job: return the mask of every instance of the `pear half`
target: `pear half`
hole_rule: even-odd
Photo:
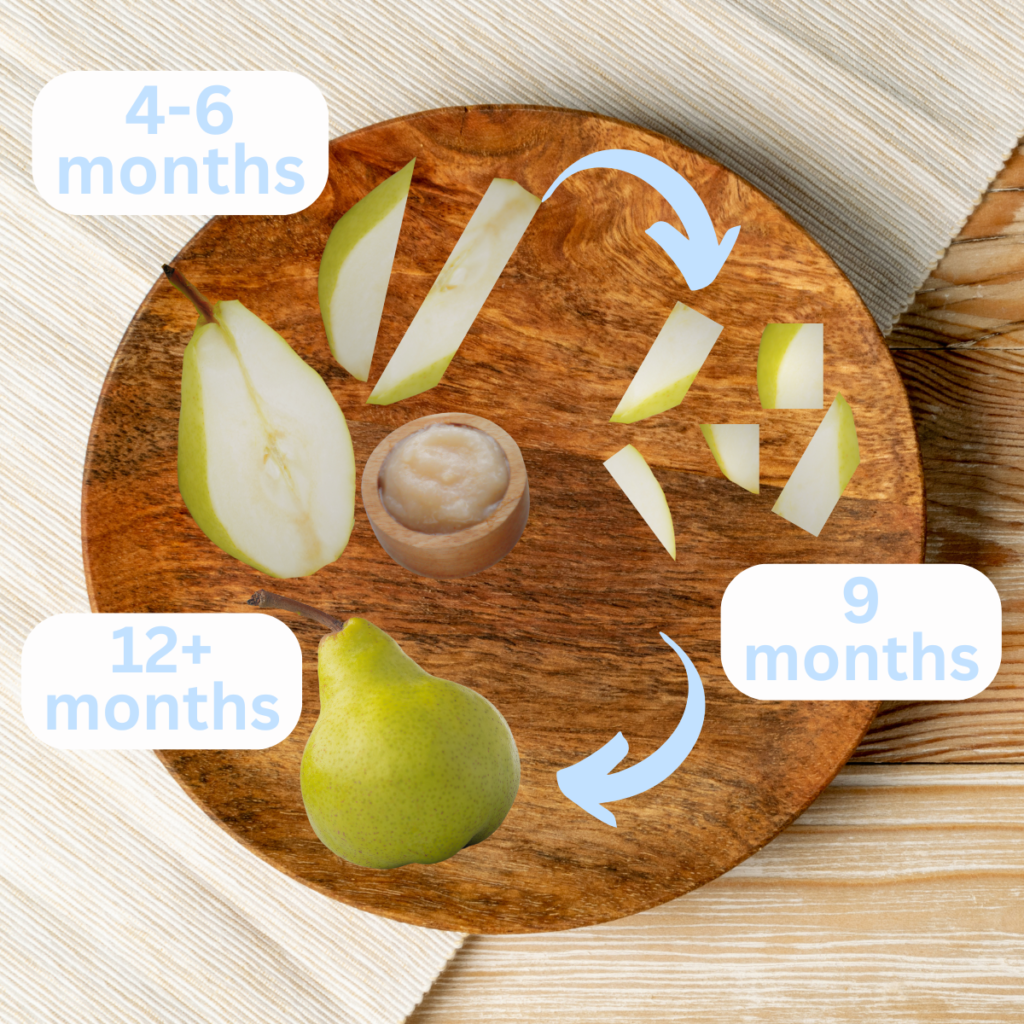
[[[388,178],[360,200],[341,217],[330,234],[320,264],[318,283],[318,297],[325,330],[332,353],[339,364],[358,380],[367,381],[381,319],[415,162],[411,160],[399,171]]]
[[[753,494],[759,494],[759,424],[700,424],[700,428],[719,467],[725,477]]]
[[[821,409],[824,403],[823,372],[823,324],[768,324],[764,329],[759,349],[757,367],[757,383],[762,409]]]
[[[678,406],[682,401],[723,329],[721,325],[677,302],[611,417],[611,422],[632,423]]]
[[[604,462],[605,467],[672,558],[676,558],[675,531],[671,514],[663,490],[646,461],[634,446],[628,445]]]
[[[772,511],[815,536],[819,535],[831,513],[860,463],[859,447],[853,413],[843,396],[838,394],[805,450],[774,506]]]
[[[354,520],[355,469],[352,445],[344,415],[322,378],[295,353],[285,339],[238,301],[227,301],[208,306],[184,354],[178,448],[178,486],[191,515],[207,537],[224,551],[260,571],[275,577],[304,577],[338,558],[347,544]]]
[[[388,405],[430,389],[438,383],[480,311],[542,201],[511,180],[493,179],[368,399],[371,404]]]

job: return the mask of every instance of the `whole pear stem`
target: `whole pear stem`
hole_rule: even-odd
[[[263,609],[288,611],[304,615],[320,623],[334,632],[342,630],[345,625],[345,620],[338,619],[312,606],[294,599],[263,590],[259,590],[245,603]]]
[[[181,271],[165,263],[162,268],[166,276],[172,285],[192,302],[204,324],[216,322],[212,304],[198,290],[194,285],[185,278]]]

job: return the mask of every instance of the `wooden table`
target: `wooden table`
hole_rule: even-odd
[[[1004,659],[997,679],[977,697],[958,703],[887,703],[845,771],[796,823],[755,857],[700,890],[649,912],[606,925],[549,935],[469,938],[411,1018],[416,1024],[533,1021],[590,1024],[669,1022],[827,1024],[868,1021],[932,1024],[1014,1024],[1024,1019],[1024,145],[1008,163],[887,339],[911,399],[922,448],[928,499],[928,561],[972,564],[992,578],[1003,600]]]

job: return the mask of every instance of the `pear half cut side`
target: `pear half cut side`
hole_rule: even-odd
[[[296,354],[285,339],[238,301],[224,301],[212,307],[212,321],[198,325],[184,355],[178,451],[178,486],[190,514],[209,539],[229,554],[267,575],[284,578],[309,575],[339,557],[346,545],[354,522],[355,468],[351,439],[343,413],[322,378]]]
[[[720,470],[727,479],[754,494],[759,494],[759,424],[700,424],[700,429]]]
[[[360,200],[341,217],[330,234],[321,259],[318,281],[318,298],[326,334],[333,356],[342,367],[358,380],[367,381],[381,320],[415,162],[411,161]]]
[[[852,410],[842,395],[838,394],[810,441],[771,511],[814,536],[818,536],[860,463],[859,443]]]
[[[370,404],[387,405],[429,390],[439,382],[487,299],[542,201],[510,179],[493,179],[368,399]]]
[[[720,325],[681,303],[677,302],[640,366],[610,419],[611,423],[632,423],[676,407],[682,402],[723,329]]]
[[[615,481],[671,556],[676,559],[676,549],[674,523],[663,490],[646,461],[634,446],[628,445],[603,463]]]

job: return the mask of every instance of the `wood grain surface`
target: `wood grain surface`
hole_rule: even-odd
[[[470,1024],[557,1021],[561,1024],[724,1024],[863,1024],[1015,1024],[1024,1016],[1024,769],[1013,766],[850,766],[790,828],[759,853],[723,877],[683,898],[629,919],[553,936],[470,936],[409,1020],[410,1024]]]
[[[1024,760],[1024,415],[1024,149],[1017,149],[887,339],[907,389],[921,446],[927,491],[927,561],[968,563],[986,574],[995,584],[1003,603],[1003,661],[994,683],[966,702],[885,703],[854,758],[859,761],[1017,762]]]
[[[206,811],[258,854],[312,887],[359,907],[418,924],[486,933],[562,929],[633,914],[706,883],[759,849],[806,807],[851,753],[875,711],[874,703],[759,703],[743,697],[723,677],[718,659],[718,606],[727,581],[748,564],[776,561],[915,561],[924,551],[920,457],[904,389],[874,324],[848,282],[814,242],[760,193],[724,169],[663,137],[603,117],[539,108],[460,108],[414,115],[357,132],[332,143],[329,184],[316,204],[289,218],[214,218],[175,261],[210,299],[237,298],[281,333],[324,377],[350,421],[358,472],[381,437],[413,417],[456,410],[484,415],[514,435],[530,473],[532,509],[524,536],[509,557],[479,576],[444,583],[412,576],[390,560],[376,542],[361,510],[344,556],[312,577],[273,584],[275,589],[340,614],[363,614],[393,635],[430,672],[473,685],[498,706],[514,731],[523,761],[522,786],[509,818],[492,838],[438,865],[376,871],[347,865],[318,843],[305,817],[298,786],[298,760],[319,708],[314,662],[319,627],[293,621],[305,653],[304,712],[292,737],[269,751],[163,752],[167,767]],[[83,489],[83,539],[91,600],[95,611],[234,611],[269,579],[220,552],[198,531],[177,493],[175,459],[181,357],[195,319],[185,300],[159,280],[132,322],[114,360],[94,420]],[[693,183],[718,227],[744,226],[733,254],[712,286],[694,295],[644,230],[658,219],[679,223],[659,196],[628,175],[594,170],[572,178],[541,208],[439,387],[391,407],[367,406],[366,397],[492,177],[510,177],[540,196],[561,169],[588,152],[612,147],[644,150],[674,165]],[[827,401],[840,390],[854,407],[863,464],[817,540],[769,512],[823,412],[759,410],[754,366],[761,328],[768,321],[825,323]],[[330,229],[346,208],[415,155],[417,161],[370,383],[348,377],[330,358],[316,303],[317,268]],[[564,800],[554,775],[622,731],[630,740],[630,764],[656,750],[678,722],[685,700],[685,674],[657,631],[682,643],[702,674],[709,708],[701,742],[669,781],[615,808],[620,827],[611,829]],[[625,428],[607,419],[677,299],[724,325],[723,335],[680,409]],[[600,464],[628,442],[637,445],[663,484],[678,530],[679,559],[672,563]],[[753,496],[721,478],[697,428],[699,422],[759,422],[762,440],[761,495]]]

